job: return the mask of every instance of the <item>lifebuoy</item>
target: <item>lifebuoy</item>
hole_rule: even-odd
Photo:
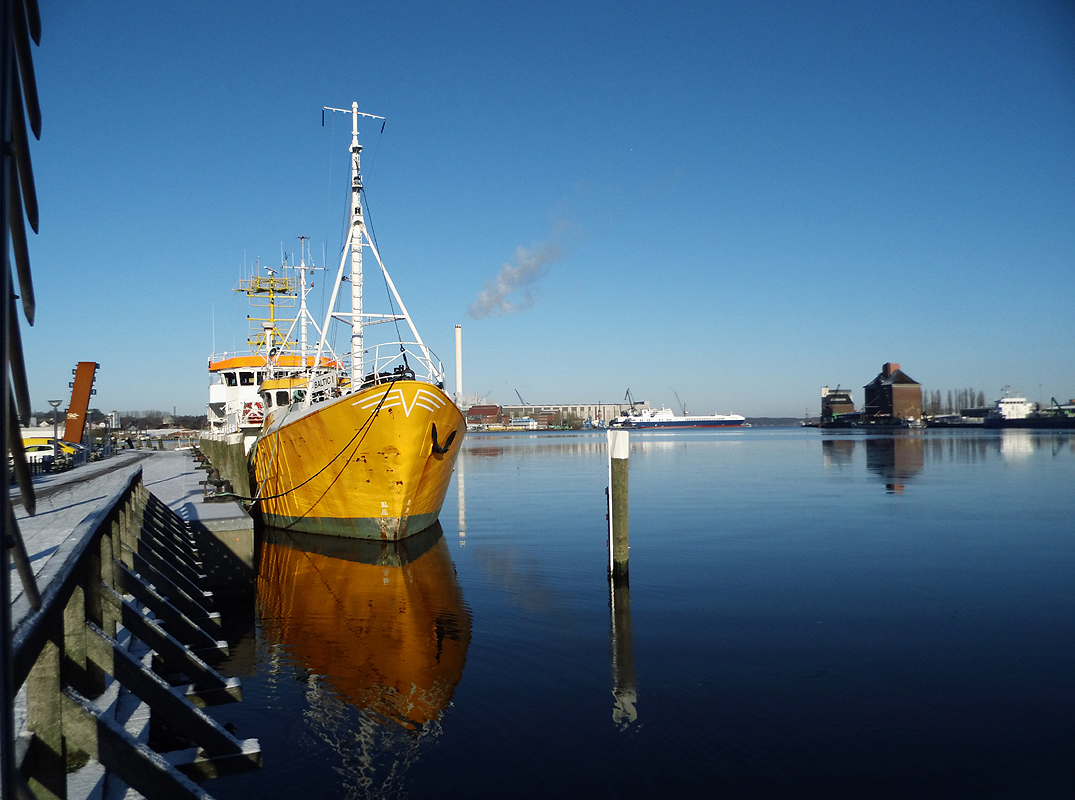
[[[259,423],[263,421],[264,415],[263,406],[260,401],[244,402],[243,416],[246,421]]]

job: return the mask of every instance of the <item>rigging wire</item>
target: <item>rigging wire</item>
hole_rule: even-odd
[[[291,412],[297,401],[293,394],[292,400],[279,424],[277,425],[276,434],[274,438],[273,447],[270,456],[268,471],[271,472],[275,459],[276,452],[279,441],[279,434],[284,422]],[[258,444],[263,437],[260,432],[252,447],[251,452],[255,451]],[[261,486],[259,486],[254,498],[254,502],[257,502],[261,494]]]
[[[284,492],[275,495],[247,497],[232,493],[222,493],[217,496],[227,496],[239,500],[249,501],[253,503],[283,497],[297,490],[317,477],[341,456],[361,434],[362,438],[356,446],[356,450],[361,444],[394,386],[394,382],[390,382],[386,391],[371,414],[355,434],[331,460],[325,464],[322,468],[305,480]],[[282,421],[275,434],[278,440],[282,426]],[[254,448],[251,452],[256,452],[256,442]],[[274,445],[273,457],[275,454],[275,443]]]
[[[362,201],[366,209],[368,220],[368,228],[370,237],[379,255],[381,252],[374,227],[368,199],[364,187],[360,191]],[[396,318],[397,315],[392,294],[388,284],[387,278],[382,270],[381,272],[385,287],[386,295],[388,299],[391,315]],[[394,323],[398,341],[401,347],[401,352],[404,352],[401,333],[399,327],[399,319],[397,318]]]
[[[386,119],[382,119],[382,125],[377,137],[372,146],[372,153],[369,160],[369,168],[363,172],[368,177],[372,176],[379,151],[379,147],[383,137],[383,134],[386,123]]]
[[[324,216],[325,224],[324,241],[328,242],[329,234],[329,222],[331,218],[332,193],[334,166],[334,155],[336,151],[335,142],[335,114],[331,114],[329,155],[328,168],[328,179],[326,189],[325,209]],[[322,124],[324,125],[325,114],[322,110]]]
[[[343,258],[349,242],[351,218],[350,198],[351,188],[349,183],[343,188],[346,199],[343,205],[344,213],[341,222],[339,258]],[[329,317],[329,328],[322,333],[323,340],[331,346],[334,351],[339,351],[337,339],[343,327],[333,315],[336,309],[332,308]],[[361,173],[367,177],[373,173],[387,120],[382,119],[382,125],[373,144],[368,168]],[[364,187],[360,187],[360,203],[364,204],[370,238],[379,251],[368,202]],[[326,200],[326,207],[330,202],[333,155],[335,151],[334,139],[335,133],[335,113],[329,115],[332,119],[330,130],[332,139],[330,157],[330,186]],[[395,305],[387,280],[382,272],[392,317],[397,316]],[[406,360],[398,318],[394,322],[398,342]],[[331,217],[326,208],[326,221]],[[322,116],[323,126],[325,114],[323,109]],[[358,247],[365,246],[360,240]]]
[[[330,122],[329,175],[326,190],[325,213],[325,229],[324,242],[329,240],[329,228],[331,213],[333,188],[334,165],[336,149],[335,142],[335,124],[336,114],[329,114]],[[339,351],[337,339],[340,328],[339,322],[332,314],[337,310],[334,308],[330,310],[328,324],[325,330],[321,332],[321,339],[324,346],[335,352]],[[344,202],[344,217],[341,221],[340,233],[338,241],[346,242],[347,230],[349,219],[348,203]],[[328,281],[328,261],[325,265],[326,273],[326,281],[322,281],[321,305],[325,305],[326,282]],[[349,195],[351,189],[345,185],[342,190]],[[324,125],[325,115],[323,110],[321,119]],[[339,256],[342,256],[344,243],[339,252]]]

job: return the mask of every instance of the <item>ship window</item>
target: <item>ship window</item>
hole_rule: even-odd
[[[281,390],[276,392],[277,404],[280,406],[285,406],[289,404],[289,398],[287,390]]]
[[[257,385],[259,385],[263,382],[264,378],[264,373],[260,372],[259,371],[256,375],[256,381]]]
[[[227,386],[231,387],[235,387],[237,384],[237,375],[233,372],[227,372],[223,374],[224,380]]]
[[[262,394],[266,409],[271,408],[272,406],[272,396],[270,392],[266,392]]]
[[[239,374],[240,386],[250,386],[254,385],[254,372],[240,372]]]

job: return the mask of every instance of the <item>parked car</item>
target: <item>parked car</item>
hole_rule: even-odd
[[[33,464],[37,464],[47,461],[51,461],[54,456],[54,449],[52,445],[36,444],[27,444],[25,448],[28,463]]]
[[[24,439],[24,447],[27,457],[28,463],[33,466],[41,465],[46,467],[50,465],[52,470],[69,468],[87,461],[89,453],[88,449],[82,445],[63,441],[59,441],[59,455],[55,454],[52,439],[37,438],[39,439]]]

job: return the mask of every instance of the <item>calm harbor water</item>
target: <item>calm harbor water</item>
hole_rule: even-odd
[[[630,472],[630,584],[609,592],[604,491],[607,481],[605,437],[597,434],[468,435],[438,530],[397,552],[267,532],[251,628],[222,669],[243,679],[245,702],[210,710],[264,747],[263,770],[208,782],[215,797],[748,797],[1075,797],[1075,435],[1018,431],[928,431],[890,436],[832,434],[812,429],[757,428],[710,432],[632,432]]]

